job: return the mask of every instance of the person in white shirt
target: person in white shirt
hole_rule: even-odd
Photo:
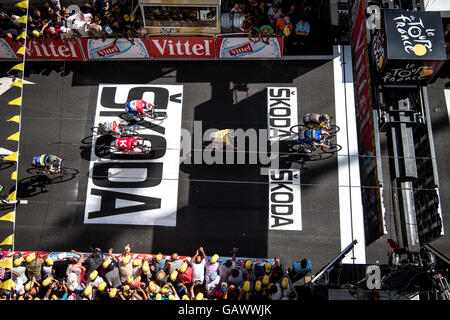
[[[193,270],[192,277],[192,283],[195,284],[193,283],[203,284],[205,275],[205,271],[206,255],[202,247],[200,247],[196,252],[196,253],[192,258],[190,262]]]

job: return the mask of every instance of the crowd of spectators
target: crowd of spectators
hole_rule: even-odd
[[[143,22],[140,10],[135,10],[132,6],[132,0],[86,0],[83,6],[79,6],[81,12],[69,12],[68,7],[63,4],[70,1],[59,0],[43,0],[41,6],[30,7],[28,12],[27,35],[30,38],[59,39],[72,39],[76,36],[98,39],[115,38],[115,42],[119,38],[125,38],[132,42],[134,38],[145,36],[146,30],[143,26]],[[26,14],[26,9],[15,7],[13,9],[5,10],[0,9],[0,37],[5,37],[14,39],[25,30],[25,24],[16,21]]]
[[[238,0],[234,2],[225,1],[225,11],[228,11],[231,19],[237,16],[241,17],[240,31],[248,34],[250,40],[254,42],[262,41],[268,43],[270,37],[274,35],[284,38],[284,42],[286,49],[293,46],[301,46],[306,47],[309,45],[311,36],[311,23],[313,16],[313,0]]]
[[[131,253],[130,245],[126,245],[122,255],[113,254],[113,248],[105,255],[100,248],[92,249],[92,253],[88,255],[72,250],[70,255],[59,253],[56,257],[49,254],[37,257],[34,252],[24,257],[19,253],[12,257],[12,271],[3,265],[0,270],[0,299],[25,300],[102,300],[106,299],[129,300],[214,300],[250,301],[291,300],[296,299],[296,294],[289,282],[288,276],[276,258],[274,266],[270,262],[246,260],[242,265],[236,262],[237,248],[233,249],[230,260],[220,260],[218,254],[207,257],[203,248],[199,248],[191,258],[180,258],[176,252],[168,256],[159,253],[151,259],[147,258],[143,259]]]

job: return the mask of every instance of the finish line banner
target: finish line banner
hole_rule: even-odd
[[[110,152],[109,147],[114,138],[109,135],[93,136],[86,202],[84,223],[141,225],[176,226],[180,149],[183,85],[108,85],[101,84],[99,87],[94,127],[105,122],[120,121],[119,116],[125,112],[125,104],[129,101],[141,99],[157,105],[156,112],[167,113],[167,118],[163,120],[143,120],[128,128],[137,131],[136,135],[151,141],[153,151],[149,154],[131,155]]]
[[[246,37],[233,37],[227,38],[216,38],[217,55],[219,59],[228,59],[251,58],[272,58],[281,59],[283,56],[283,42],[282,38],[269,38],[269,44],[259,41],[255,43],[251,41]]]

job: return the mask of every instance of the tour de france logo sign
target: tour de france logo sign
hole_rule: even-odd
[[[400,38],[404,52],[413,57],[424,57],[428,54],[433,51],[434,38],[436,34],[436,28],[429,25],[428,21],[425,21],[422,17],[412,14],[404,12],[399,12],[392,17],[393,26],[397,34]]]

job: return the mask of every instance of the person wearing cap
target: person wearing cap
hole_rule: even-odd
[[[36,257],[36,255],[33,251],[32,253],[25,257],[25,260],[26,274],[28,278],[33,278],[33,276],[36,280],[36,281],[40,282],[42,278],[42,271],[43,259]]]
[[[163,255],[162,253],[158,253],[152,260],[151,267],[150,267],[154,274],[158,273],[158,272],[164,268],[166,264],[166,260]]]
[[[191,259],[190,263],[192,267],[193,271],[192,276],[192,283],[196,283],[203,284],[205,279],[205,273],[206,255],[203,249],[203,247],[200,247],[196,252],[194,256]]]
[[[242,269],[244,279],[252,281],[255,281],[256,279],[255,270],[253,262],[250,260],[246,260],[244,264],[244,266],[243,271]]]
[[[53,267],[54,263],[53,259],[48,256],[47,256],[44,261],[44,263],[42,267],[42,273],[44,277],[47,276],[53,276],[54,270],[53,272]]]
[[[90,285],[96,288],[104,281],[103,279],[99,274],[97,270],[95,270],[90,273],[88,278],[86,282],[86,285]]]
[[[219,255],[217,253],[210,257],[210,259],[205,262],[205,283],[207,284],[211,281],[210,278],[210,274],[213,272],[218,273],[218,272],[220,265],[219,259]]]
[[[118,264],[119,268],[120,278],[123,284],[124,283],[125,283],[127,279],[133,272],[132,260],[132,256],[128,253],[125,253],[125,254],[122,258]]]
[[[193,270],[191,265],[187,262],[182,262],[184,263],[180,266],[178,275],[182,284],[188,284],[192,283],[192,278]]]
[[[18,277],[20,277],[23,284],[25,284],[28,280],[27,276],[26,275],[26,268],[23,263],[24,262],[24,258],[22,256],[18,256],[13,259],[13,264],[12,271],[18,275]]]

